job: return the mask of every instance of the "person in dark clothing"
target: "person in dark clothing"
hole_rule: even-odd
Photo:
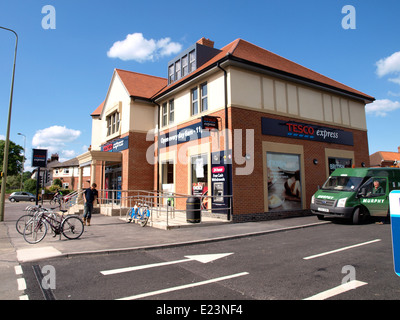
[[[84,213],[83,220],[84,224],[90,226],[91,217],[93,210],[93,203],[98,197],[98,192],[96,189],[97,185],[94,182],[91,186],[91,188],[88,188],[83,192],[85,204],[84,202]]]

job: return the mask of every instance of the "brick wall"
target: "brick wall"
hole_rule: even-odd
[[[278,143],[302,145],[304,153],[304,167],[305,187],[306,196],[304,200],[308,209],[312,196],[320,185],[324,183],[326,179],[326,168],[328,165],[325,160],[325,148],[354,151],[355,161],[355,166],[360,167],[363,161],[369,167],[369,156],[367,135],[367,131],[355,130],[348,128],[342,128],[353,133],[354,141],[354,146],[350,146],[281,137],[262,135],[261,130],[261,118],[268,116],[272,118],[284,120],[299,120],[275,115],[269,115],[265,113],[236,108],[232,108],[232,126],[237,129],[254,129],[255,148],[254,163],[254,170],[252,174],[247,176],[239,176],[234,174],[238,165],[233,163],[233,185],[234,221],[251,220],[264,220],[273,219],[278,217],[295,216],[302,214],[308,214],[309,210],[294,212],[274,212],[264,213],[264,201],[263,162],[262,142],[265,141]],[[310,121],[299,121],[317,125],[318,123]],[[313,159],[318,159],[318,164],[314,166]],[[245,147],[243,143],[243,155],[245,152]],[[325,124],[319,124],[325,127],[330,127]],[[243,133],[243,142],[245,138]]]

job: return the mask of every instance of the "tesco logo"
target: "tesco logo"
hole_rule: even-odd
[[[225,167],[223,166],[219,166],[221,167],[216,167],[212,168],[212,173],[224,173],[225,171]]]
[[[290,123],[286,123],[286,124],[288,127],[288,131],[291,132],[302,134],[304,134],[313,135],[315,131],[313,127],[305,125]]]

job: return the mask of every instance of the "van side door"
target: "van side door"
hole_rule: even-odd
[[[359,189],[363,191],[360,199],[360,203],[364,205],[368,209],[371,216],[386,216],[388,212],[388,207],[389,203],[388,196],[389,192],[388,179],[385,177],[372,177],[365,182]]]

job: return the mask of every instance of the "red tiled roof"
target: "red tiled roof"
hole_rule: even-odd
[[[309,69],[253,44],[241,39],[237,39],[221,49],[221,52],[204,64],[194,72],[164,88],[160,93],[163,93],[185,81],[185,79],[191,78],[194,75],[199,73],[203,70],[229,55],[234,59],[253,64],[270,69],[273,71],[297,78],[306,81],[315,83],[323,86],[337,89],[360,96],[364,99],[372,101],[376,99],[375,98],[352,88]]]
[[[104,104],[105,101],[103,101],[95,110],[91,115],[92,116],[100,116],[102,112]]]
[[[149,99],[167,85],[167,79],[159,77],[118,69],[115,69],[123,83],[128,92],[130,96],[139,97]]]
[[[115,69],[115,70],[123,83],[130,96],[138,97],[142,98],[149,99],[167,85],[167,79],[159,77],[128,71],[120,69]],[[104,100],[96,109],[90,116],[100,116],[102,112],[104,105]]]
[[[400,153],[394,152],[390,152],[380,151],[381,158],[385,161],[396,161],[394,160],[400,161]]]

